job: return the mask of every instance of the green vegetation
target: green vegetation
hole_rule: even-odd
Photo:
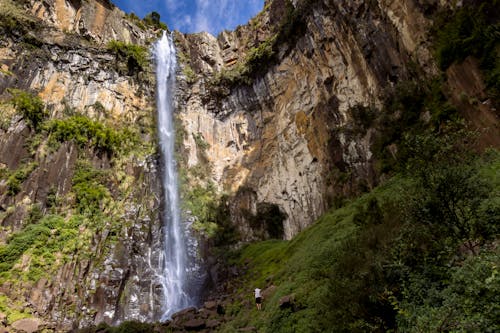
[[[126,63],[126,67],[128,70],[128,75],[142,71],[148,67],[149,63],[148,57],[149,53],[146,47],[114,40],[109,42],[107,46],[108,49],[113,52],[117,55],[119,60]]]
[[[196,78],[197,78],[195,73],[191,66],[188,64],[184,64],[182,71],[184,75],[186,78],[187,83],[191,83],[189,84],[196,82]]]
[[[389,92],[382,109],[374,120],[372,115],[367,114],[362,110],[350,110],[354,120],[354,124],[359,124],[358,129],[363,134],[368,129],[364,124],[370,122],[377,131],[371,148],[377,159],[379,173],[388,173],[400,170],[411,156],[406,149],[408,145],[406,140],[419,133],[433,133],[438,136],[440,132],[458,130],[462,125],[457,115],[457,111],[447,100],[443,92],[444,87],[440,79],[429,80],[401,81]],[[397,156],[390,148],[395,146],[398,148]]]
[[[145,16],[144,19],[141,20],[136,14],[132,12],[128,14],[126,14],[126,18],[127,18],[133,23],[139,27],[140,29],[145,30],[148,28],[159,29],[164,30],[168,30],[168,28],[166,24],[160,21],[160,14],[156,12],[153,11]]]
[[[479,1],[474,5],[465,6],[452,13],[448,12],[443,14],[437,22],[435,29],[437,31],[436,46],[436,53],[439,66],[444,70],[450,66],[453,62],[462,61],[469,56],[473,56],[479,59],[481,68],[485,71],[487,84],[495,93],[497,98],[500,91],[500,63],[499,50],[500,37],[497,35],[500,28],[500,17],[498,11],[500,5],[500,1],[496,0],[490,1]]]
[[[125,13],[125,17],[133,23],[138,27],[143,30],[147,29],[143,21],[133,12],[127,14],[126,14]]]
[[[200,133],[193,133],[192,135],[196,145],[198,149],[202,150],[202,154],[205,154],[207,149],[211,146],[205,141],[205,140],[202,134]]]
[[[252,83],[254,78],[266,72],[269,67],[276,63],[279,46],[286,45],[289,51],[295,44],[299,37],[303,36],[306,30],[306,19],[313,9],[314,0],[300,0],[295,8],[290,0],[285,0],[285,6],[283,14],[277,25],[273,27],[273,34],[265,41],[249,49],[247,55],[243,61],[238,63],[235,67],[229,70],[223,70],[216,76],[214,85],[225,85],[230,87],[239,84],[244,84],[248,85]]]
[[[143,20],[143,21],[146,25],[155,29],[168,30],[168,28],[166,24],[160,21],[160,14],[157,12],[153,11],[145,16]]]
[[[205,236],[209,238],[214,237],[217,231],[217,211],[218,197],[215,186],[210,182],[205,186],[197,185],[190,189],[188,191],[183,198],[184,205],[186,210],[189,210],[196,219],[193,225],[194,229],[200,232]]]
[[[31,317],[29,310],[24,308],[22,304],[13,304],[5,295],[0,295],[0,312],[6,315],[6,320],[7,324],[11,324],[16,321],[20,319]]]
[[[29,163],[22,166],[17,170],[8,178],[7,185],[7,194],[12,196],[20,192],[22,183],[25,181],[38,165],[35,163]]]
[[[78,236],[77,227],[80,222],[79,218],[74,218],[67,220],[60,216],[54,215],[47,215],[35,223],[27,225],[24,229],[14,234],[7,240],[7,244],[0,246],[0,272],[4,273],[2,277],[5,277],[5,272],[11,270],[15,264],[23,254],[31,253],[32,259],[29,276],[35,277],[31,280],[36,281],[40,276],[36,274],[43,274],[44,269],[47,269],[54,260],[54,254],[58,251],[73,251],[71,240],[75,239]],[[32,260],[36,257],[32,255],[36,255],[38,262]],[[49,274],[49,271],[44,272]]]
[[[186,82],[190,84],[196,82],[197,78],[196,74],[191,65],[191,61],[190,57],[183,52],[179,50],[177,52],[177,57],[182,68],[182,72],[183,74],[186,78]]]
[[[107,179],[108,177],[105,171],[97,170],[92,167],[87,161],[80,161],[77,165],[72,181],[72,189],[75,194],[75,202],[77,210],[81,214],[93,216],[100,215],[101,213],[109,202],[111,196],[107,187],[103,184]]]
[[[277,287],[264,301],[264,311],[257,313],[252,303],[238,297],[230,308],[233,319],[223,327],[222,332],[231,332],[243,327],[254,326],[260,332],[354,332],[399,330],[404,331],[439,331],[435,327],[447,327],[447,331],[495,331],[500,328],[495,314],[498,310],[498,291],[500,252],[491,245],[500,232],[500,204],[498,200],[500,188],[500,153],[493,151],[479,158],[463,154],[463,150],[449,149],[451,143],[455,144],[454,148],[461,144],[449,137],[435,139],[432,134],[418,139],[414,159],[408,160],[407,173],[399,176],[339,209],[330,211],[291,241],[267,241],[249,245],[228,260],[249,270],[238,282],[240,296],[252,300],[251,289],[272,284]],[[294,300],[291,307],[280,308],[278,299],[292,293]],[[431,146],[442,149],[427,150]]]
[[[16,107],[17,111],[21,113],[23,117],[26,121],[29,127],[30,127],[36,131],[40,128],[40,125],[44,120],[47,116],[42,100],[39,97],[27,92],[17,89],[9,89],[9,93],[13,96],[11,102]]]
[[[485,75],[486,83],[490,94],[497,100],[500,98],[500,39],[498,31],[500,30],[500,14],[497,9],[500,5],[500,1],[496,0],[490,1],[478,1],[472,4],[467,5],[453,12],[445,12],[440,15],[436,21],[434,29],[436,32],[436,39],[435,44],[437,61],[442,70],[447,69],[452,63],[463,61],[467,56],[472,56],[478,59],[481,67]]]
[[[162,327],[155,328],[155,324],[148,323],[144,323],[133,321],[125,321],[116,327],[112,327],[107,324],[103,323],[99,324],[98,326],[81,329],[76,331],[79,333],[92,333],[96,332],[107,333],[148,333],[159,330],[163,332]]]
[[[134,133],[127,129],[121,130],[116,130],[98,121],[92,120],[84,115],[76,115],[63,119],[56,119],[49,122],[46,126],[53,146],[56,141],[60,143],[70,141],[75,142],[80,148],[91,147],[97,150],[111,154],[119,152],[125,152],[137,143],[137,139]]]
[[[27,33],[31,31],[35,31],[37,23],[34,19],[27,14],[22,7],[21,1],[4,0],[0,0],[0,33],[10,33],[17,30],[23,33]]]

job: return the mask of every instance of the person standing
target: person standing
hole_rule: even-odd
[[[262,302],[261,289],[257,288],[255,288],[254,292],[255,296],[255,300],[257,309],[260,310],[261,310]]]

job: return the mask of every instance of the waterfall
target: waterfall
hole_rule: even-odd
[[[173,121],[173,113],[174,109],[173,100],[175,88],[176,53],[172,37],[164,32],[162,37],[155,45],[154,54],[156,62],[157,94],[158,124],[159,141],[161,152],[163,176],[164,207],[163,214],[164,232],[163,246],[160,257],[160,264],[159,279],[163,289],[163,299],[162,320],[168,319],[174,312],[196,304],[197,288],[193,286],[193,280],[197,279],[196,275],[200,270],[195,258],[193,258],[192,248],[197,245],[195,239],[189,233],[189,226],[182,222],[181,216],[176,164],[174,153],[175,133]]]

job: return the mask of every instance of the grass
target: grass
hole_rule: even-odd
[[[401,292],[406,278],[394,258],[401,258],[401,254],[396,252],[400,245],[406,246],[412,240],[404,238],[405,212],[415,179],[400,174],[372,191],[348,203],[343,207],[327,212],[318,221],[289,241],[271,240],[250,244],[228,257],[228,262],[239,267],[244,272],[235,284],[237,291],[233,294],[234,300],[227,308],[227,313],[233,318],[222,326],[221,332],[234,332],[240,328],[252,326],[259,332],[340,332],[387,331],[394,328],[399,304],[397,297],[405,299]],[[479,172],[482,179],[493,185],[494,192],[500,188],[500,156],[498,151],[489,151],[481,158]],[[258,312],[254,307],[252,290],[257,287],[271,292],[264,300],[264,311]],[[295,304],[290,308],[280,309],[280,298],[286,295],[293,295]],[[493,209],[499,209],[500,205],[494,194],[487,201]],[[443,269],[435,263],[422,263],[429,269]],[[411,251],[406,259],[418,260]],[[440,238],[446,245],[454,238]],[[407,266],[418,272],[418,266]],[[454,269],[446,266],[447,274]],[[401,303],[412,307],[411,298],[409,303]],[[454,250],[449,250],[452,255],[456,255]],[[409,309],[400,310],[401,314]],[[457,245],[461,240],[455,239]]]

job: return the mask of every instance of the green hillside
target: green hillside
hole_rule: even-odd
[[[500,155],[494,150],[479,158],[469,157],[467,161],[455,154],[444,154],[440,148],[427,165],[418,167],[416,161],[412,162],[410,170],[339,209],[333,210],[323,216],[312,226],[290,241],[267,241],[249,245],[229,260],[246,272],[237,282],[238,296],[226,312],[234,318],[220,331],[233,332],[242,327],[254,327],[260,332],[386,332],[396,329],[407,332],[494,332],[500,329],[498,314],[500,309],[500,276],[498,272],[500,254],[495,239],[498,235],[500,218]],[[262,312],[257,311],[253,303],[253,290],[256,286],[266,291]],[[280,298],[290,295],[293,302],[280,306]]]

